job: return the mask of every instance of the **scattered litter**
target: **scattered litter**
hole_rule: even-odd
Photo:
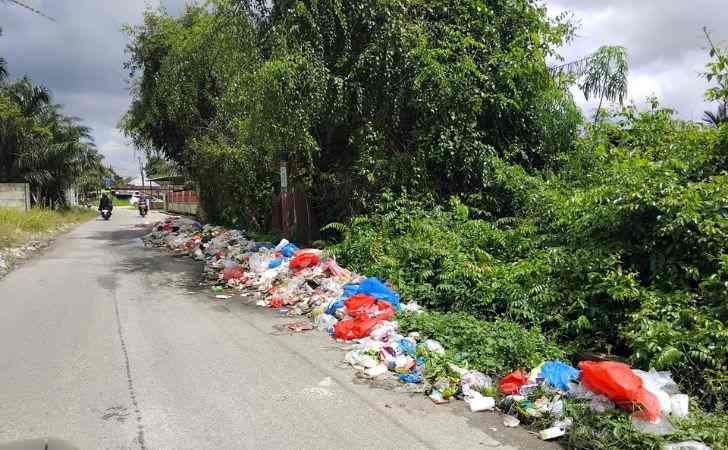
[[[512,428],[516,427],[520,424],[520,420],[517,418],[509,415],[505,415],[503,419],[503,425],[507,427]]]
[[[354,382],[399,392],[427,394],[434,404],[448,403],[454,398],[464,400],[472,412],[495,410],[497,387],[506,397],[499,397],[498,408],[505,413],[502,424],[507,427],[517,427],[522,419],[530,423],[538,417],[546,427],[538,433],[542,440],[557,439],[565,435],[573,424],[573,419],[568,416],[568,402],[578,400],[589,405],[593,412],[612,411],[618,406],[632,413],[634,427],[644,432],[665,435],[674,431],[668,416],[687,417],[690,399],[680,391],[669,372],[635,370],[623,363],[582,361],[576,368],[560,361],[545,361],[528,372],[519,369],[507,375],[496,385],[491,377],[469,367],[465,360],[460,367],[448,361],[449,372],[428,377],[429,364],[436,355],[446,355],[446,350],[441,343],[415,331],[401,330],[394,318],[396,312],[418,313],[424,310],[417,302],[400,303],[400,295],[384,281],[359,275],[339,266],[335,260],[319,250],[303,249],[283,238],[278,244],[253,242],[243,231],[201,224],[189,218],[169,217],[154,226],[154,231],[143,238],[144,245],[165,248],[174,256],[188,256],[204,262],[202,285],[209,287],[217,299],[224,300],[233,297],[226,293],[238,291],[248,304],[275,309],[274,314],[281,317],[301,317],[298,321],[273,326],[282,334],[306,332],[316,328],[338,339],[348,341],[344,362],[356,370]],[[335,395],[328,389],[334,381],[327,376],[317,386],[305,389],[301,392],[310,397],[327,398]],[[664,450],[710,450],[704,444],[693,441],[665,445]]]
[[[552,427],[550,428],[539,431],[539,437],[543,440],[549,440],[557,438],[566,435],[566,431],[559,427]]]
[[[695,441],[685,441],[683,442],[666,444],[663,448],[663,450],[711,450],[711,447],[708,446],[701,442]]]

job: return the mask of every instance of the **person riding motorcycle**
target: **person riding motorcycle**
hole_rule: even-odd
[[[138,202],[138,206],[139,210],[141,216],[145,216],[147,212],[148,214],[150,204],[148,198],[144,195],[146,194],[142,193],[139,198]]]
[[[100,200],[100,204],[98,210],[100,211],[105,210],[112,211],[113,209],[113,205],[112,201],[108,196],[106,193],[103,193]]]

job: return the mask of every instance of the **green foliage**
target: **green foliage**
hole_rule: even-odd
[[[688,391],[712,408],[728,400],[726,377],[728,363],[726,291],[728,259],[724,251],[728,227],[725,164],[726,141],[722,131],[676,120],[670,111],[655,105],[651,111],[639,112],[629,107],[614,114],[611,119],[590,128],[575,154],[562,160],[560,174],[528,175],[505,163],[494,164],[490,188],[500,202],[477,201],[481,208],[468,208],[455,199],[448,208],[415,202],[405,197],[383,197],[378,211],[368,216],[355,217],[348,226],[335,226],[341,240],[332,248],[341,262],[356,270],[389,279],[403,295],[436,310],[468,312],[483,320],[506,319],[527,327],[538,326],[573,356],[594,352],[627,356],[640,366],[671,370]],[[513,217],[493,219],[509,209]]]
[[[296,1],[273,2],[271,13],[244,3],[218,0],[204,6],[190,5],[178,19],[158,10],[148,10],[142,25],[126,28],[130,36],[128,67],[133,76],[133,103],[121,125],[140,148],[159,150],[200,183],[208,182],[198,165],[215,166],[214,151],[202,150],[212,142],[235,150],[237,160],[248,168],[265,159],[265,167],[276,167],[278,158],[288,160],[292,188],[309,192],[314,211],[324,223],[370,208],[380,192],[409,190],[416,197],[432,194],[443,200],[454,194],[478,195],[492,170],[494,156],[531,170],[548,165],[574,143],[581,118],[570,96],[553,78],[544,62],[572,31],[563,19],[549,19],[544,8],[526,0],[499,2],[460,2],[404,0],[381,2]],[[265,212],[266,206],[247,195],[204,195],[205,208],[213,220],[229,220],[221,212],[250,208]],[[228,174],[224,184],[247,183],[246,178],[265,181],[256,188],[270,197],[275,191],[275,174],[269,171],[262,179],[256,170]],[[247,225],[264,227],[259,218],[235,211],[235,217]]]
[[[714,450],[728,450],[728,416],[722,412],[708,414],[698,409],[693,409],[688,419],[670,419],[675,429],[673,433],[663,436],[641,432],[634,427],[627,413],[619,410],[601,413],[592,412],[589,407],[589,402],[573,401],[568,401],[566,405],[566,414],[574,419],[574,425],[570,429],[563,443],[566,448],[598,450],[624,449],[645,450],[649,449],[660,450],[665,444],[693,440],[703,442]]]
[[[479,370],[487,374],[501,375],[515,369],[534,367],[545,360],[563,358],[564,354],[559,348],[551,343],[536,329],[528,330],[515,323],[503,320],[483,321],[464,313],[449,313],[426,312],[422,313],[398,314],[397,319],[403,332],[418,331],[424,339],[431,338],[440,341],[446,349],[452,353],[455,363]]]
[[[100,186],[102,177],[106,169],[102,166],[102,159],[91,139],[89,129],[81,124],[79,119],[64,114],[60,105],[53,103],[51,94],[46,88],[35,85],[28,77],[11,82],[0,80],[0,180],[23,181],[30,182],[34,203],[46,206],[56,206],[65,204],[65,190],[74,185],[81,190],[94,190]]]

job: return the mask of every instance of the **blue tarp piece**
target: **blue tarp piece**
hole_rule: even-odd
[[[270,261],[268,268],[271,269],[279,267],[282,264],[283,260],[283,259],[278,258],[280,259],[275,259]]]
[[[540,376],[544,378],[547,383],[552,386],[563,391],[568,391],[570,382],[578,379],[580,372],[579,370],[567,364],[565,364],[557,360],[546,362],[541,369]]]
[[[386,287],[379,279],[371,277],[373,278],[368,278],[358,285],[354,284],[348,284],[344,286],[344,297],[347,298],[356,294],[367,294],[379,300],[385,301],[391,304],[397,311],[400,307],[400,298],[399,294]]]

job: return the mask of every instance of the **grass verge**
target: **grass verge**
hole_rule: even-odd
[[[61,210],[54,210],[35,208],[27,212],[9,208],[0,208],[0,249],[21,244],[40,235],[54,231],[64,225],[83,222],[96,216],[96,211],[78,208],[72,208]]]

